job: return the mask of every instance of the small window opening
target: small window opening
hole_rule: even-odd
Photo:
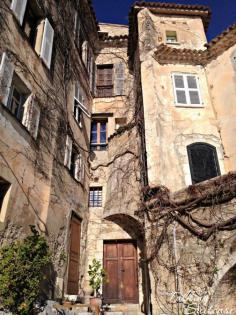
[[[90,187],[89,202],[89,206],[92,207],[101,207],[102,205],[102,187]]]
[[[166,31],[166,43],[177,43],[177,35],[176,31]]]

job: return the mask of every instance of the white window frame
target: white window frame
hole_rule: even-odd
[[[204,104],[201,93],[199,76],[198,75],[193,73],[188,73],[174,72],[171,74],[173,89],[175,106],[183,107],[187,107],[200,108],[204,107]],[[198,104],[191,104],[190,98],[189,91],[197,91],[199,96],[200,103]],[[178,103],[176,90],[181,90],[185,92],[186,99],[186,103]],[[187,78],[189,76],[191,76],[196,78],[197,89],[188,87]],[[182,76],[183,78],[184,84],[184,88],[180,88],[175,86],[175,75],[178,76]]]
[[[82,122],[78,119],[79,117],[79,109],[83,113],[89,118],[91,118],[91,115],[87,109],[85,105],[86,100],[84,91],[79,83],[77,82],[74,87],[75,89],[74,95],[73,110],[73,115],[75,119],[78,123],[81,129],[82,127]],[[74,114],[74,109],[75,105],[77,107],[76,112],[75,116]],[[75,103],[76,101],[76,105]]]

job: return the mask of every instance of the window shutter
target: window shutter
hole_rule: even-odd
[[[114,85],[114,94],[117,95],[124,95],[124,89],[125,71],[125,64],[122,62],[121,62],[114,65],[115,76]]]
[[[50,23],[46,17],[45,21],[44,26],[43,40],[42,41],[41,51],[40,55],[43,60],[48,68],[50,69],[51,64],[52,52],[53,45],[54,31]]]
[[[26,8],[27,0],[12,0],[11,7],[11,9],[14,13],[20,24],[21,25],[22,25],[23,21]]]
[[[89,78],[90,86],[90,91],[93,91],[93,87],[94,75],[94,58],[92,54],[91,53],[90,66]]]
[[[76,9],[74,17],[74,35],[76,39],[77,28],[78,24],[78,13]]]
[[[176,103],[183,104],[187,104],[187,100],[185,88],[184,82],[184,78],[183,75],[173,75],[173,85],[174,83],[175,93]]]
[[[22,123],[24,125],[34,138],[35,139],[37,138],[39,125],[40,115],[40,108],[36,100],[34,95],[30,95],[24,104],[24,111]]]
[[[95,60],[93,63],[93,75],[92,90],[93,94],[96,95],[96,83],[97,77],[96,79],[97,74]]]
[[[7,105],[8,97],[10,92],[11,86],[14,70],[14,66],[11,62],[7,56],[8,55],[4,52],[2,56],[2,58],[0,66],[0,100],[6,107]]]
[[[199,91],[198,87],[197,82],[197,77],[195,76],[187,76],[187,83],[189,91],[189,96],[191,105],[192,104],[201,104]]]
[[[83,178],[83,166],[82,157],[81,153],[78,153],[78,154],[75,161],[74,176],[74,177],[77,181],[82,182]]]
[[[71,163],[72,147],[72,141],[71,137],[67,135],[66,140],[65,155],[64,160],[64,164],[69,170],[71,167]]]
[[[84,41],[82,47],[82,59],[84,63],[84,64],[87,68],[88,51],[88,42],[86,41]]]

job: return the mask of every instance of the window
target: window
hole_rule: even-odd
[[[177,43],[177,35],[176,31],[166,31],[166,43]]]
[[[81,114],[83,113],[89,117],[90,118],[91,116],[86,107],[87,99],[85,95],[84,91],[81,87],[79,83],[76,83],[75,86],[75,93],[73,107],[73,114],[80,127],[82,128],[83,115]]]
[[[101,207],[102,205],[102,187],[90,187],[89,202],[89,206],[92,207]]]
[[[0,214],[1,212],[2,206],[7,193],[10,187],[10,183],[6,181],[0,177]]]
[[[93,122],[92,120],[91,131],[91,150],[98,150],[103,151],[101,150],[106,150],[107,146],[107,120],[94,120]]]
[[[124,62],[119,62],[112,65],[98,65],[97,68],[97,97],[109,97],[114,96],[125,95],[125,66]]]
[[[199,81],[198,77],[196,75],[188,74],[182,74],[176,73],[172,75],[172,76],[174,88],[175,100],[176,105],[180,105],[195,106],[202,106],[201,95],[200,97]]]
[[[29,39],[29,41],[33,48],[35,48],[37,38],[37,34],[39,34],[42,30],[43,25],[39,25],[43,22],[42,15],[38,7],[35,3],[34,1],[28,1],[25,12],[22,27],[25,33]]]
[[[24,113],[24,105],[26,101],[30,94],[29,90],[27,88],[24,84],[16,74],[15,75],[14,73],[12,82],[8,99],[7,106],[11,112],[16,118],[18,121],[22,122]]]
[[[36,1],[30,0],[31,1],[23,0],[12,0],[11,9],[22,27],[25,33],[29,39],[29,41],[32,46],[42,59],[48,69],[50,69],[52,56],[52,52],[54,36],[54,31],[48,19],[43,19],[40,11]]]
[[[69,172],[78,182],[83,183],[84,181],[85,172],[85,168],[83,160],[82,155],[79,151],[79,150],[73,142],[70,136],[67,136],[66,141],[65,154],[64,161],[64,165],[68,168]]]
[[[188,146],[187,147],[187,151],[189,160],[191,176],[193,184],[201,182],[215,177],[220,175],[220,171],[219,166],[216,149],[215,147],[206,143],[194,143]]]
[[[102,97],[113,96],[113,65],[99,65],[101,66],[97,66],[97,95],[98,97]]]
[[[35,96],[29,90],[26,85],[14,71],[14,66],[11,62],[6,53],[3,53],[1,62],[0,67],[0,101],[3,105],[9,109],[9,110],[21,124],[25,126],[26,128],[36,140],[37,137],[39,124],[40,114],[40,108],[37,100]]]

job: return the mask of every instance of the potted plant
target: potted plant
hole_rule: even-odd
[[[89,266],[88,275],[89,273],[89,285],[92,287],[93,291],[93,297],[90,298],[90,306],[94,307],[98,310],[99,310],[102,303],[101,299],[101,295],[99,290],[102,284],[106,277],[106,273],[104,268],[102,267],[102,263],[96,259],[94,258]]]

